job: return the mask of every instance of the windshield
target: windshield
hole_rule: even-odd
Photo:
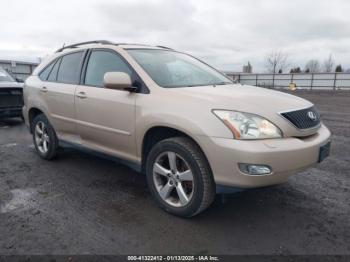
[[[226,77],[222,74],[204,63],[188,55],[169,50],[149,49],[129,49],[128,52],[140,65],[159,86],[167,88],[200,86],[232,84],[231,80]]]
[[[0,69],[0,82],[15,82],[15,80],[11,77],[7,71],[1,68]]]

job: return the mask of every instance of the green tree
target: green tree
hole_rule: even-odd
[[[290,71],[290,73],[301,73],[301,68],[299,67],[295,67],[296,68],[292,68]]]
[[[336,66],[335,72],[343,72],[343,69],[341,65],[340,64]]]

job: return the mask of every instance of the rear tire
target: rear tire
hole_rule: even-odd
[[[198,214],[210,206],[215,197],[215,184],[210,167],[203,153],[196,143],[190,139],[185,137],[174,137],[159,142],[153,147],[148,155],[146,165],[146,170],[147,182],[152,195],[160,207],[166,211],[177,216],[186,217],[191,217]]]
[[[58,140],[55,132],[45,115],[41,114],[34,118],[31,124],[32,131],[33,135],[33,141],[37,152],[41,158],[48,160],[54,159],[57,154],[58,144]]]

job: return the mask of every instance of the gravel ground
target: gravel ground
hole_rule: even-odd
[[[160,210],[152,200],[145,185],[144,177],[127,167],[114,161],[70,148],[64,149],[57,160],[49,162],[41,159],[35,153],[30,136],[25,126],[18,120],[9,120],[0,124],[0,254],[182,254],[344,254],[350,255],[350,116],[350,93],[316,92],[300,92],[296,94],[314,102],[320,110],[324,121],[333,133],[331,156],[321,164],[291,177],[288,183],[273,187],[246,191],[230,195],[224,204],[218,198],[209,210],[192,219],[183,219],[172,216]]]

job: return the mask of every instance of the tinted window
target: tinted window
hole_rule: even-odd
[[[76,84],[79,82],[80,66],[82,60],[83,54],[83,52],[78,52],[70,54],[69,54],[62,57],[62,60],[59,69],[57,78],[57,82],[72,84]]]
[[[132,72],[125,62],[116,54],[112,52],[106,51],[93,51],[90,56],[86,71],[85,84],[93,86],[103,86],[103,77],[106,72],[125,72],[131,76]]]
[[[46,81],[55,63],[55,61],[54,61],[46,67],[39,75],[40,79],[45,81],[45,79]]]
[[[57,74],[61,59],[58,59],[54,66],[49,75],[48,80],[49,81],[53,82],[57,80]]]

